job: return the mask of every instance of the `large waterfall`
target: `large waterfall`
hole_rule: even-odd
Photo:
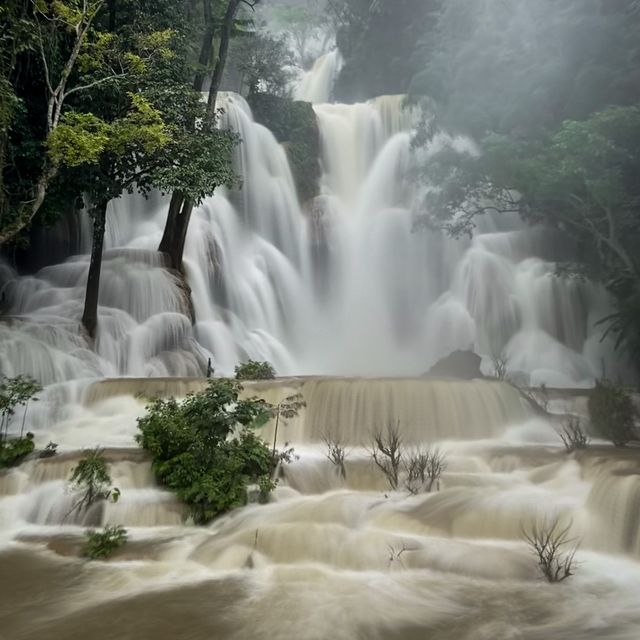
[[[222,95],[223,125],[238,132],[242,141],[236,153],[236,165],[244,186],[232,192],[221,188],[195,212],[187,240],[185,263],[195,316],[192,324],[183,290],[156,253],[167,211],[167,198],[154,194],[149,200],[125,195],[111,203],[108,213],[105,262],[100,292],[100,321],[96,345],[90,345],[78,331],[89,256],[79,255],[23,278],[5,273],[4,302],[7,316],[0,325],[0,369],[7,374],[29,373],[45,384],[108,375],[201,375],[210,357],[218,373],[230,373],[237,362],[248,357],[273,362],[279,374],[420,375],[451,350],[472,348],[482,355],[489,370],[491,357],[506,356],[510,369],[534,384],[544,382],[556,386],[583,386],[605,369],[610,376],[617,373],[609,344],[602,344],[595,323],[607,313],[607,298],[596,285],[554,277],[559,242],[543,229],[527,229],[517,220],[483,220],[477,235],[470,241],[453,241],[432,232],[413,230],[419,192],[410,177],[412,119],[400,96],[387,96],[356,105],[316,104],[322,151],[320,195],[313,202],[299,203],[285,152],[266,128],[254,122],[250,108],[238,94]],[[339,61],[336,53],[323,56],[297,89],[302,98],[326,99]],[[444,133],[433,141],[434,147],[448,142]],[[79,233],[88,252],[88,228]],[[462,149],[472,144],[465,140],[453,140]]]

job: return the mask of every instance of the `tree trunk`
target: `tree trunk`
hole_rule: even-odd
[[[177,271],[182,272],[182,262],[187,231],[193,206],[189,199],[185,199],[181,193],[177,191],[172,194],[171,201],[169,207],[168,215],[162,239],[158,250],[166,254],[169,260],[169,267]]]
[[[93,212],[93,225],[92,248],[89,268],[86,289],[84,309],[82,319],[82,323],[91,338],[95,338],[98,321],[98,309],[99,287],[103,254],[103,250],[106,216],[106,211],[108,202],[104,201],[95,206]]]

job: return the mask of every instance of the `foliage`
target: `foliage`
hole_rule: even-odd
[[[575,554],[578,546],[575,540],[569,537],[571,524],[565,527],[560,526],[560,522],[557,518],[553,520],[537,523],[529,530],[523,530],[523,537],[537,557],[540,572],[549,583],[559,583],[573,575]]]
[[[120,495],[119,489],[111,486],[112,480],[108,468],[108,464],[101,448],[97,448],[86,451],[72,472],[70,479],[71,486],[82,494],[80,499],[75,503],[71,510],[86,510],[97,501],[109,499],[116,503]]]
[[[596,434],[611,441],[616,447],[623,447],[631,441],[636,439],[635,419],[637,414],[631,395],[622,387],[606,379],[597,380],[594,388],[589,396],[588,405],[591,427]]]
[[[255,120],[269,128],[279,142],[283,144],[288,157],[299,198],[303,204],[319,194],[320,164],[320,136],[316,116],[311,103],[260,93],[249,96],[249,100]]]
[[[181,403],[173,399],[153,401],[147,408],[147,414],[138,420],[139,434],[135,437],[139,444],[153,455],[153,469],[159,481],[170,489],[190,507],[195,523],[202,524],[227,511],[245,503],[247,485],[258,481],[265,476],[270,477],[275,465],[274,457],[268,447],[250,428],[257,424],[264,424],[269,416],[270,405],[258,399],[238,399],[243,386],[237,381],[225,379],[211,379],[205,391],[187,396]]]
[[[92,560],[103,560],[111,556],[117,550],[126,544],[128,535],[126,529],[121,525],[108,525],[101,531],[90,530],[85,533],[86,541],[83,551],[83,555]]]
[[[275,379],[275,371],[272,365],[265,361],[259,361],[247,360],[249,361],[237,365],[235,369],[235,378],[238,380],[258,380]]]
[[[24,437],[14,438],[0,442],[0,469],[15,466],[21,463],[25,457],[32,453],[35,447],[33,434],[29,432]]]

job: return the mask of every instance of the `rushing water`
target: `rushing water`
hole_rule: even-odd
[[[300,392],[307,403],[299,417],[280,427],[278,446],[291,442],[299,458],[284,468],[272,504],[246,506],[204,528],[189,527],[184,507],[155,483],[148,458],[133,445],[137,418],[144,410],[144,396],[185,394],[200,389],[210,356],[218,372],[228,372],[245,356],[272,361],[280,374],[418,375],[453,349],[471,347],[488,358],[505,352],[510,368],[526,380],[569,386],[586,385],[603,368],[615,372],[612,355],[594,327],[609,303],[598,286],[552,276],[562,245],[544,230],[524,228],[518,221],[486,220],[472,240],[457,242],[412,229],[418,193],[409,178],[411,115],[402,109],[402,97],[388,96],[357,105],[316,104],[322,144],[321,196],[309,203],[298,203],[286,154],[267,129],[254,123],[248,105],[237,95],[224,95],[225,123],[242,135],[236,161],[246,184],[233,194],[222,189],[194,213],[184,258],[196,320],[192,324],[181,289],[155,253],[166,214],[166,200],[155,193],[149,201],[127,196],[110,203],[97,342],[91,346],[78,330],[88,259],[87,220],[78,232],[79,255],[22,278],[1,267],[8,316],[0,325],[0,370],[6,374],[31,373],[48,387],[43,401],[29,408],[28,423],[41,447],[50,439],[61,445],[56,458],[32,460],[0,476],[0,636],[9,640],[135,639],[414,640],[636,640],[640,635],[640,468],[635,452],[615,452],[601,444],[571,456],[559,445],[556,422],[535,416],[512,387],[498,382],[389,378],[289,378],[247,385],[246,391],[274,403]],[[391,490],[367,452],[374,431],[398,423],[406,447],[436,446],[447,456],[439,491],[417,495]],[[558,517],[580,542],[576,575],[559,586],[540,580],[535,557],[522,539],[522,529]],[[77,513],[68,480],[83,447],[103,445],[121,501]],[[131,539],[111,563],[88,563],[79,558],[84,526],[125,524]],[[326,102],[339,61],[334,53],[320,60],[298,88],[300,97]],[[328,461],[322,439],[338,435],[347,446],[346,478]],[[584,396],[570,401],[572,412],[584,412]],[[440,134],[429,151],[449,140]],[[461,151],[472,143],[455,139]],[[262,435],[271,442],[272,425]]]
[[[100,381],[86,389],[73,417],[51,427],[64,452],[48,460],[32,460],[0,477],[0,619],[3,639],[24,640],[45,637],[49,640],[145,638],[167,640],[178,638],[246,640],[268,636],[278,640],[355,640],[360,638],[462,640],[637,639],[640,629],[637,601],[640,594],[639,463],[636,453],[596,446],[578,455],[566,455],[552,424],[532,415],[513,388],[498,382],[294,378],[248,385],[248,390],[274,402],[292,393],[302,393],[308,405],[297,419],[281,427],[278,441],[294,443],[298,458],[285,468],[271,505],[249,505],[205,527],[185,526],[186,513],[171,495],[155,485],[147,457],[132,445],[136,418],[143,410],[143,401],[133,395],[182,394],[202,388],[205,380],[147,379]],[[437,492],[410,495],[403,487],[393,492],[366,452],[373,431],[391,419],[398,419],[406,447],[435,445],[445,454],[447,465]],[[558,517],[580,542],[575,575],[561,585],[550,585],[539,577],[535,557],[522,538],[522,530]],[[76,498],[67,484],[81,445],[103,444],[113,480],[123,493],[117,504],[97,505],[85,513],[70,512]],[[125,524],[130,540],[110,563],[88,563],[80,559],[83,526]],[[321,438],[326,433],[342,434],[348,450],[344,478],[326,457]],[[573,398],[573,410],[580,411],[584,398]]]

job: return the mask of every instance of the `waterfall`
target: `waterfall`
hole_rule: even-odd
[[[190,323],[185,295],[156,252],[166,213],[167,199],[154,195],[150,200],[126,195],[110,203],[107,219],[106,249],[100,293],[100,321],[96,345],[90,345],[78,330],[89,256],[76,256],[26,277],[4,274],[4,293],[9,312],[0,326],[0,370],[9,375],[29,373],[45,384],[103,376],[198,376],[211,358],[218,373],[230,373],[238,361],[248,357],[273,362],[279,374],[419,375],[452,350],[472,348],[485,357],[487,370],[492,356],[507,354],[510,368],[526,381],[561,386],[586,386],[604,367],[612,376],[617,370],[610,348],[593,325],[608,309],[607,297],[597,285],[554,277],[557,241],[546,231],[527,228],[516,220],[485,220],[472,240],[455,241],[430,232],[413,230],[413,214],[419,195],[410,179],[412,117],[400,96],[387,96],[356,105],[316,104],[321,140],[321,192],[308,214],[301,209],[285,152],[266,128],[254,122],[247,102],[235,94],[222,94],[223,123],[241,135],[234,159],[244,187],[231,191],[221,188],[194,212],[185,250],[185,267],[192,294],[195,323]],[[323,100],[339,59],[335,52],[320,59],[302,84]],[[434,149],[446,141],[441,134],[432,144]]]

